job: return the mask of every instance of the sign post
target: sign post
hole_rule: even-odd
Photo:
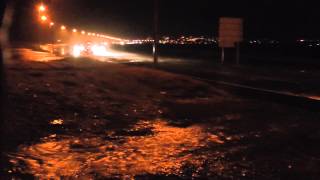
[[[243,39],[243,19],[239,18],[235,18],[223,17],[219,19],[219,46],[221,49],[221,61],[222,65],[225,59],[225,48],[235,48],[236,46],[236,53],[237,51],[236,58],[237,64],[239,64],[240,60],[240,43]]]
[[[221,64],[223,64],[225,59],[225,51],[223,50],[225,50],[223,46],[221,49]]]
[[[153,52],[154,64],[158,64],[158,57],[159,35],[158,23],[159,19],[159,0],[154,0],[154,35]]]
[[[239,66],[240,62],[240,43],[238,43],[240,42],[236,43],[236,62]]]

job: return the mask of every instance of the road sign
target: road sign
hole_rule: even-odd
[[[235,45],[243,40],[243,19],[239,18],[232,18],[222,17],[221,19],[220,17],[219,28],[219,47],[226,48],[231,48],[235,47]]]

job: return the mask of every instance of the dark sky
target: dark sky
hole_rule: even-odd
[[[198,35],[217,36],[218,18],[224,16],[243,17],[245,20],[245,36],[249,38],[275,38],[279,39],[292,38],[320,38],[320,15],[316,1],[304,0],[246,0],[160,0],[160,31],[162,35]],[[152,36],[153,0],[51,0],[50,7],[56,20],[72,26],[79,27],[90,30],[94,30],[122,37],[127,37],[131,38]],[[28,1],[22,0],[19,6],[20,15],[26,13],[37,0],[32,0]]]

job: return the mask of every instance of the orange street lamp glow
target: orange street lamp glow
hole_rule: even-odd
[[[50,25],[51,27],[54,26],[54,22],[50,22]]]
[[[75,29],[71,30],[75,33],[77,32],[77,29]]]
[[[85,32],[86,31],[81,31],[81,35],[82,33],[84,36]]]
[[[47,21],[48,18],[46,17],[48,16],[42,15],[41,17],[41,21]]]
[[[42,3],[38,8],[39,11],[42,12],[46,11],[46,8]]]
[[[66,27],[62,25],[60,29],[62,30],[66,30]]]

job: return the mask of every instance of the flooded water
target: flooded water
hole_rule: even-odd
[[[9,155],[13,167],[12,172],[18,172],[31,174],[40,179],[67,177],[80,177],[93,178],[98,176],[103,177],[131,178],[137,175],[150,174],[175,175],[179,176],[182,172],[182,168],[187,164],[200,169],[206,158],[202,155],[197,155],[193,152],[199,149],[204,148],[210,144],[223,144],[224,142],[217,136],[207,132],[204,127],[197,125],[183,128],[171,126],[165,121],[159,120],[154,121],[140,121],[131,128],[121,131],[109,131],[104,134],[99,136],[91,134],[83,134],[79,136],[62,136],[54,134],[41,139],[39,143],[31,145],[25,145],[20,147],[17,152]],[[59,124],[62,121],[54,121]]]
[[[45,62],[61,60],[63,59],[63,57],[59,57],[51,54],[52,53],[46,52],[42,52],[36,51],[29,49],[21,48],[19,49],[13,49],[12,52],[13,54],[19,56],[21,60],[22,59],[30,61]]]

